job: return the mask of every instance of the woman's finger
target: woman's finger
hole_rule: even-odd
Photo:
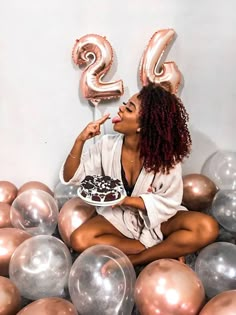
[[[98,123],[99,125],[103,124],[106,120],[110,118],[110,114],[105,114],[104,116],[94,122],[94,123]]]

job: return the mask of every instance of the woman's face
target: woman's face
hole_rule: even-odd
[[[137,134],[137,132],[139,128],[139,117],[140,105],[140,101],[137,96],[138,96],[138,92],[130,98],[127,103],[123,103],[119,108],[118,116],[114,117],[112,121],[114,125],[113,128],[116,131],[124,134],[127,135]]]

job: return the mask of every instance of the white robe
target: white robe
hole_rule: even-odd
[[[110,207],[97,207],[97,213],[101,214],[116,227],[121,233],[130,238],[137,239],[146,247],[150,247],[163,240],[163,235],[160,228],[162,222],[166,221],[173,216],[180,210],[188,210],[181,205],[183,193],[182,170],[180,162],[167,174],[157,173],[155,177],[153,172],[147,172],[143,167],[140,173],[131,196],[140,196],[144,201],[146,209],[146,215],[140,210],[126,206]],[[112,134],[103,136],[96,144],[89,147],[87,151],[82,154],[80,165],[69,182],[65,182],[63,177],[64,163],[60,172],[60,179],[63,184],[70,184],[79,185],[86,175],[107,175],[122,180],[121,175],[121,152],[123,140],[123,135]]]

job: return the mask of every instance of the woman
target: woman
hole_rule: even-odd
[[[63,183],[79,184],[86,175],[104,174],[122,180],[128,196],[113,207],[97,207],[98,215],[90,219],[74,231],[71,236],[71,245],[74,250],[80,252],[91,246],[101,244],[115,246],[124,252],[130,259],[133,265],[145,264],[161,258],[177,258],[196,251],[214,241],[218,234],[218,223],[211,217],[202,213],[189,211],[181,205],[183,190],[181,163],[190,152],[191,140],[187,125],[188,115],[180,99],[160,86],[151,84],[142,88],[140,92],[131,97],[127,103],[120,106],[118,116],[113,118],[114,128],[117,134],[103,136],[95,145],[89,147],[88,152],[82,152],[84,144],[87,140],[100,134],[100,127],[109,117],[109,113],[96,121],[91,123],[79,134],[61,171],[60,178]]]

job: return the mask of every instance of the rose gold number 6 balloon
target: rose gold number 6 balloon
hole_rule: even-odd
[[[161,60],[164,53],[167,47],[175,35],[175,31],[172,29],[164,29],[160,30],[153,34],[143,54],[140,65],[140,77],[142,85],[146,85],[151,82],[157,84],[161,84],[165,85],[167,83],[171,93],[177,93],[179,85],[181,81],[181,74],[177,66],[173,61],[169,62],[166,62],[161,65]],[[156,72],[160,70],[160,73]]]
[[[116,97],[120,97],[123,93],[123,84],[122,80],[111,82],[102,82],[102,79],[109,70],[112,64],[113,58],[113,52],[112,48],[110,44],[105,37],[93,34],[89,34],[84,36],[77,40],[73,48],[72,54],[72,58],[75,64],[80,65],[88,64],[86,68],[82,74],[80,82],[80,87],[84,97],[88,99],[96,106],[102,99],[108,99]]]

